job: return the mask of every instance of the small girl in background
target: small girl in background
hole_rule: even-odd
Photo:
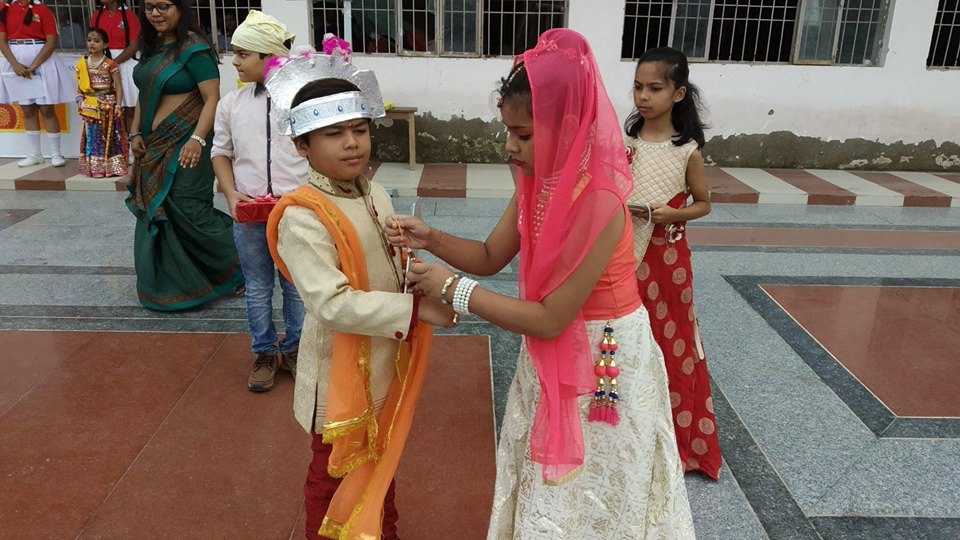
[[[88,55],[79,59],[76,65],[76,73],[80,94],[78,98],[78,108],[84,127],[81,133],[79,165],[79,172],[89,177],[100,178],[127,176],[128,146],[123,115],[123,94],[119,66],[110,57],[107,32],[97,27],[87,30],[87,45]]]
[[[705,145],[704,124],[700,117],[700,91],[689,82],[688,60],[683,53],[671,48],[657,48],[645,52],[638,61],[633,90],[635,109],[626,122],[627,144],[635,186],[629,200],[635,231],[635,255],[640,262],[636,273],[641,297],[650,314],[653,334],[663,353],[667,370],[673,419],[680,455],[685,471],[699,470],[716,480],[722,463],[708,373],[693,301],[691,255],[685,232],[686,222],[709,214],[711,208],[701,149]]]

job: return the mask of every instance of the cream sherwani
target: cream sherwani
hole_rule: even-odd
[[[390,197],[382,187],[360,176],[357,183],[333,181],[311,171],[310,184],[325,193],[353,223],[363,246],[371,290],[367,292],[352,289],[341,270],[337,252],[330,233],[311,209],[293,206],[286,210],[279,224],[278,251],[287,266],[307,310],[300,342],[294,405],[295,416],[305,430],[320,433],[325,419],[325,408],[334,331],[371,336],[371,388],[375,409],[382,409],[395,373],[395,363],[400,341],[407,338],[413,315],[413,295],[400,293],[402,274],[399,252],[392,257],[382,230],[382,219],[394,213]]]

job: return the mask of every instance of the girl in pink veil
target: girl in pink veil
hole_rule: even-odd
[[[543,538],[693,538],[693,528],[673,432],[665,369],[636,287],[632,226],[624,203],[633,186],[617,118],[606,93],[592,51],[583,37],[572,30],[558,29],[543,33],[537,46],[518,57],[509,75],[501,81],[499,108],[508,132],[507,148],[520,172],[515,196],[485,242],[456,238],[407,215],[386,219],[386,234],[393,244],[428,251],[459,270],[476,275],[495,275],[519,254],[519,300],[494,293],[440,265],[413,263],[406,278],[416,291],[452,304],[458,315],[472,313],[500,327],[525,336],[500,433],[496,490],[488,539]]]

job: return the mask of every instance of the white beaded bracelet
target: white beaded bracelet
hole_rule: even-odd
[[[469,302],[474,288],[478,285],[477,281],[463,276],[458,282],[454,292],[454,296],[453,305],[454,311],[461,315],[465,315],[469,314]]]

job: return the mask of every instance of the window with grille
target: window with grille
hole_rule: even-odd
[[[352,0],[313,0],[314,43],[319,43],[325,33],[333,33],[343,38],[349,33],[354,52],[361,53],[385,53],[409,55],[476,56],[512,56],[534,46],[539,35],[546,29],[566,26],[567,0]]]
[[[77,52],[86,50],[86,31],[89,26],[91,15],[98,5],[95,1],[85,0],[48,0],[46,3],[52,12],[57,22],[59,34],[57,42],[57,48],[64,51]]]
[[[648,48],[671,46],[682,51],[692,60],[732,62],[847,64],[858,65],[873,65],[878,62],[890,0],[627,0],[621,57],[625,59],[636,59]]]
[[[230,40],[234,29],[244,20],[250,9],[261,10],[261,0],[197,0],[192,7],[198,18],[201,27],[222,52],[230,51]],[[99,6],[98,0],[47,0],[46,3],[53,13],[57,21],[60,34],[58,41],[58,48],[65,51],[76,52],[86,50],[86,32],[92,15]],[[139,1],[129,0],[126,5],[131,9],[138,9]]]
[[[960,0],[940,0],[926,65],[931,68],[955,68],[960,67]]]
[[[239,24],[245,20],[247,13],[252,9],[261,10],[261,0],[198,0],[192,4],[201,27],[215,44],[220,52],[226,52],[231,50],[231,40],[233,32]]]

